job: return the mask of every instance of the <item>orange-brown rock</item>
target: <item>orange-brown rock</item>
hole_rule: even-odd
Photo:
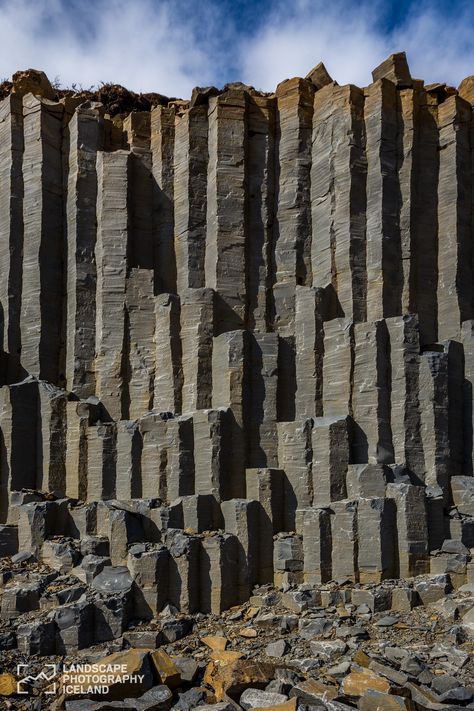
[[[10,673],[4,673],[0,675],[0,696],[10,696],[16,693],[17,689],[17,682],[14,676]]]
[[[204,682],[213,688],[216,696],[217,701],[221,701],[226,694],[231,698],[236,699],[241,695],[244,690],[250,687],[261,689],[265,687],[272,678],[274,670],[273,664],[264,663],[260,663],[248,660],[238,660],[224,665],[216,661],[209,662],[204,677]]]
[[[56,97],[55,92],[44,72],[33,69],[16,72],[13,76],[13,93],[24,95],[31,93],[39,97],[45,98],[49,100],[55,100]]]
[[[382,677],[369,670],[364,668],[359,670],[352,670],[350,674],[344,678],[342,686],[344,694],[357,697],[363,695],[369,690],[375,690],[384,693],[389,693],[390,689],[390,685],[388,681]]]
[[[176,687],[180,684],[181,678],[180,671],[170,656],[164,651],[164,650],[160,649],[151,653],[151,657],[153,664],[162,684],[164,684],[172,689]]]

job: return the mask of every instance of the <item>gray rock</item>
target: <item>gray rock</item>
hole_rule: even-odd
[[[288,696],[272,692],[251,688],[249,688],[244,691],[239,700],[239,705],[246,710],[254,708],[266,707],[281,704],[288,700]]]

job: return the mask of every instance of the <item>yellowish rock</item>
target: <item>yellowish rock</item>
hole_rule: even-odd
[[[212,650],[215,651],[224,651],[226,648],[228,643],[228,639],[222,636],[206,636],[201,638],[201,642],[202,642]]]
[[[295,697],[281,704],[275,706],[263,707],[257,707],[252,710],[254,711],[273,711],[275,708],[275,711],[296,711],[297,707],[297,698]]]
[[[104,696],[110,700],[118,700],[128,697],[136,698],[153,686],[153,677],[148,650],[132,649],[114,653],[95,662],[97,670],[89,672],[77,671],[64,672],[61,678],[60,687],[66,690],[67,695],[80,696],[90,694],[90,689],[97,686],[97,675],[108,675],[108,693]],[[68,692],[67,689],[75,690]],[[133,680],[128,679],[133,676]]]
[[[159,649],[152,652],[151,656],[153,664],[162,684],[167,686],[172,689],[180,685],[181,679],[180,671],[171,658],[164,650]]]
[[[258,633],[256,632],[258,631],[253,628],[244,628],[239,631],[239,633],[241,637],[250,638],[256,638]]]
[[[17,689],[17,682],[15,678],[12,674],[8,673],[0,674],[0,696],[10,696],[16,693]]]
[[[260,663],[250,660],[241,659],[223,665],[215,661],[210,662],[206,668],[204,678],[204,683],[208,685],[213,689],[218,702],[222,701],[226,695],[233,699],[238,699],[245,689],[249,687],[263,689],[273,677],[274,669],[274,665],[267,663]]]
[[[357,697],[362,696],[369,690],[379,691],[383,693],[389,693],[390,689],[390,685],[388,681],[382,677],[368,669],[363,669],[359,670],[353,670],[344,678],[342,686],[344,694]]]
[[[227,650],[223,651],[213,651],[210,656],[211,660],[212,660],[222,665],[228,664],[244,657],[244,653],[234,650]]]

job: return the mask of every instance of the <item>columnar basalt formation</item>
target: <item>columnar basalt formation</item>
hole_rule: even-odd
[[[473,93],[411,78],[404,54],[394,55],[374,71],[370,87],[340,86],[319,66],[305,78],[286,79],[269,95],[242,84],[194,90],[191,102],[159,98],[151,110],[111,116],[100,103],[72,95],[54,102],[43,80],[34,96],[19,81],[0,105],[1,388],[0,393],[0,538],[8,550],[18,525],[19,549],[80,572],[88,583],[126,565],[136,585],[136,604],[141,616],[153,615],[169,602],[184,612],[217,612],[248,599],[255,583],[321,584],[339,578],[365,584],[437,571],[429,555],[450,538],[474,548],[474,344]],[[77,547],[84,537],[93,542],[86,553]],[[55,536],[69,537],[60,550]]]

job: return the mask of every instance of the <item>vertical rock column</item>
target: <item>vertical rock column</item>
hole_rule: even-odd
[[[324,353],[322,374],[323,384],[323,395],[322,399],[324,416],[343,416],[352,413],[351,394],[352,378],[353,374],[354,330],[352,322],[346,319],[334,319],[324,324]]]
[[[117,151],[112,153],[98,153],[97,162],[98,184],[98,197],[97,208],[98,226],[96,250],[97,278],[96,317],[96,345],[97,353],[95,366],[97,393],[112,419],[121,420],[123,410],[128,410],[129,398],[126,361],[128,346],[128,335],[125,322],[125,294],[127,269],[128,219],[127,205],[128,197],[128,153],[124,151]]]
[[[212,402],[212,353],[215,295],[212,289],[188,289],[181,296],[181,340],[183,381],[182,392],[182,413],[189,413],[195,410],[210,407]]]
[[[139,424],[135,421],[122,420],[117,423],[116,444],[117,459],[116,464],[116,499],[127,501],[133,498],[139,498],[141,495],[142,484],[141,477],[141,456],[143,444]]]
[[[438,341],[450,338],[459,339],[461,322],[473,318],[473,282],[471,212],[470,202],[466,198],[471,192],[470,134],[471,106],[458,96],[450,96],[438,108],[438,119],[440,154],[438,193]]]
[[[175,108],[158,106],[151,111],[151,139],[153,186],[153,238],[155,254],[156,293],[176,293],[176,263],[174,247],[174,180],[173,176],[175,129]]]
[[[94,374],[96,301],[96,268],[94,255],[97,227],[97,177],[96,162],[97,152],[104,148],[104,108],[89,102],[77,108],[69,124],[69,155],[66,211],[67,249],[67,276],[66,283],[67,305],[66,366],[66,387],[82,399],[94,394],[95,388]]]
[[[418,318],[414,315],[406,315],[402,317],[394,317],[386,320],[390,343],[390,379],[391,383],[390,404],[391,413],[390,420],[394,458],[395,463],[405,463],[412,472],[423,479],[425,466],[421,438],[421,419],[419,397],[419,373],[420,367]]]
[[[247,254],[248,328],[266,331],[271,317],[271,307],[270,294],[272,279],[272,241],[274,214],[275,186],[274,164],[275,150],[275,98],[271,98],[248,95],[247,100],[247,134],[246,138],[247,158],[246,168],[247,230],[249,237],[247,244]]]
[[[194,106],[180,115],[176,115],[175,130],[174,176],[175,249],[177,274],[177,288],[178,294],[188,288],[201,288],[205,286],[204,264],[206,243],[206,209],[208,146],[208,115],[207,106]]]
[[[323,287],[331,287],[338,314],[359,321],[366,320],[365,224],[366,188],[365,130],[363,117],[364,101],[363,90],[351,85],[341,87],[330,84],[315,93],[314,105],[311,183],[312,233],[311,249],[313,285]]]
[[[302,536],[303,542],[304,570],[304,582],[313,585],[319,585],[331,580],[332,563],[331,558],[331,515],[329,509],[310,508],[297,511],[297,532]]]
[[[231,485],[228,474],[228,465],[232,460],[230,410],[222,408],[219,409],[205,409],[196,411],[193,416],[194,438],[195,486],[195,494],[213,494],[220,501],[232,498]]]
[[[23,157],[24,197],[23,207],[24,231],[21,322],[21,355],[22,365],[28,372],[52,383],[58,384],[60,374],[62,311],[63,277],[63,195],[61,149],[63,106],[29,94],[23,99],[24,123],[24,153]]]
[[[140,419],[140,430],[143,440],[141,460],[142,494],[143,498],[160,498],[165,501],[167,500],[167,475],[169,442],[166,421],[156,414],[151,413]]]
[[[465,475],[473,475],[474,471],[474,320],[467,320],[462,325],[462,333],[461,335],[463,347],[465,367],[463,414],[464,466]]]
[[[355,426],[353,432],[353,454],[355,463],[372,462],[393,463],[393,451],[390,424],[389,364],[388,333],[385,321],[378,321],[372,324],[368,323],[356,324],[354,328],[355,342],[355,349],[352,404]]]
[[[226,532],[202,538],[202,548],[200,554],[200,579],[201,601],[200,609],[206,613],[219,614],[224,610],[238,603],[238,541],[236,537]]]
[[[421,435],[425,467],[424,483],[428,486],[441,488],[447,503],[449,495],[448,487],[449,481],[449,415],[448,392],[448,354],[443,352],[429,351],[422,354],[420,361],[420,385]]]
[[[274,227],[274,258],[275,268],[273,292],[274,328],[280,336],[279,349],[278,406],[278,420],[289,421],[295,418],[295,395],[296,385],[295,362],[295,288],[297,284],[311,285],[311,197],[310,193],[311,141],[314,87],[309,80],[295,78],[284,82],[277,87],[276,140],[275,158],[276,164],[276,219]]]
[[[88,428],[87,454],[88,458],[87,477],[87,501],[95,501],[115,498],[116,492],[116,438],[117,432],[115,423],[107,423]]]
[[[0,476],[2,496],[0,498],[0,521],[4,523],[7,519],[10,492],[26,488],[35,489],[37,472],[37,428],[38,406],[38,390],[37,383],[33,381],[26,381],[19,384],[0,388]]]
[[[359,581],[363,584],[378,583],[384,579],[396,577],[395,558],[396,508],[393,500],[384,498],[362,498],[358,500],[357,517],[358,543],[358,559]]]
[[[135,268],[130,271],[126,284],[126,331],[125,335],[126,341],[124,358],[124,375],[128,383],[128,408],[124,400],[123,415],[133,419],[137,419],[153,408],[154,400],[155,363],[156,352],[155,339],[155,325],[156,321],[153,277],[153,270]]]
[[[155,302],[155,373],[153,406],[156,411],[176,413],[181,412],[182,390],[182,373],[180,329],[180,301],[178,296],[164,293],[157,296]]]
[[[67,396],[65,391],[45,382],[38,382],[38,393],[39,417],[38,421],[37,480],[36,484],[39,489],[64,493],[66,489],[65,455],[66,451],[66,418]]]
[[[220,504],[224,521],[224,530],[228,533],[235,535],[238,541],[238,570],[237,579],[239,604],[247,601],[255,583],[259,581],[259,560],[258,556],[259,550],[259,509],[257,501],[245,499],[231,499]]]
[[[350,451],[349,422],[348,418],[326,417],[324,418],[315,418],[312,433],[312,445],[313,459],[312,474],[313,506],[320,508],[328,506],[334,501],[343,500],[346,496],[346,478],[350,457]]]
[[[285,531],[295,531],[295,515],[298,508],[308,508],[312,505],[313,493],[312,463],[313,457],[311,436],[313,423],[312,418],[293,422],[278,422],[278,455],[279,465],[285,472],[285,484],[284,488],[285,504]]]
[[[279,339],[276,333],[256,333],[250,335],[249,399],[249,405],[247,421],[248,445],[248,462],[251,467],[268,466],[278,466],[277,450],[278,446],[277,425],[278,345]]]
[[[233,458],[229,463],[229,490],[234,498],[240,498],[245,496],[245,481],[246,443],[244,431],[245,401],[248,390],[248,377],[247,373],[249,344],[248,332],[241,330],[224,333],[215,338],[213,342],[212,361],[212,376],[213,380],[212,397],[212,404],[213,408],[225,407],[230,408],[230,420]]]
[[[396,553],[395,561],[397,565],[396,575],[406,578],[426,573],[429,567],[428,548],[428,535],[426,499],[424,487],[416,486],[406,483],[394,483],[387,486],[386,495],[394,500],[396,505],[396,526],[397,530]]]
[[[322,396],[323,392],[323,379],[324,332],[323,328],[324,308],[324,289],[316,289],[311,287],[297,286],[295,304],[296,384],[295,406],[297,418],[315,416],[321,416],[323,412]]]
[[[397,91],[395,85],[386,79],[380,79],[366,88],[365,101],[366,149],[367,155],[367,320],[372,321],[385,317],[400,315],[403,284],[399,218],[400,202],[400,189],[397,171]]]
[[[245,92],[238,90],[229,90],[219,96],[211,98],[209,102],[209,153],[207,199],[207,226],[205,260],[205,284],[216,291],[216,328],[215,335],[242,327],[245,323],[247,306],[246,285],[245,214],[245,109],[246,105]]]
[[[284,472],[279,469],[246,469],[246,484],[247,498],[255,500],[258,504],[258,580],[262,583],[273,583],[273,534],[284,530]]]
[[[184,415],[167,421],[168,445],[168,456],[167,467],[168,471],[167,482],[167,497],[170,502],[179,497],[193,494],[195,489],[194,484],[194,442],[193,421],[193,417]]]
[[[24,142],[23,135],[23,110],[21,97],[16,94],[11,94],[0,103],[0,257],[3,268],[3,276],[0,282],[0,302],[2,310],[1,341],[1,348],[9,354],[9,373],[7,373],[8,383],[17,380],[17,369],[19,364],[21,347],[20,326],[23,248],[23,180],[22,167]]]
[[[66,495],[69,497],[85,500],[87,493],[87,431],[89,423],[89,409],[86,403],[74,401],[66,403],[66,455],[65,459],[66,465]]]
[[[331,522],[332,540],[332,578],[336,580],[339,579],[347,579],[357,582],[359,575],[357,563],[359,545],[357,527],[357,501],[345,500],[332,503],[331,508],[334,514]]]

